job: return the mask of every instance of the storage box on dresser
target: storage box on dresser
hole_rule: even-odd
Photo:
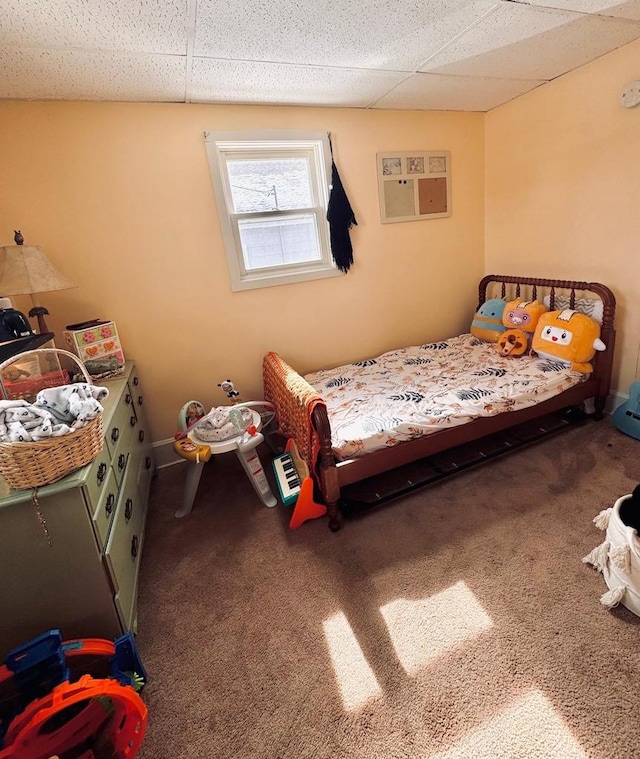
[[[0,661],[9,649],[49,629],[60,628],[64,639],[87,637],[115,638],[128,630],[136,630],[137,587],[151,479],[155,469],[150,438],[145,419],[141,384],[134,364],[127,361],[123,376],[103,383],[109,388],[103,420],[105,443],[102,451],[93,462],[56,483],[38,488],[37,497],[50,536],[51,546],[35,511],[30,490],[13,490],[0,501]]]

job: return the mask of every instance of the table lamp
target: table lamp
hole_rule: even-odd
[[[23,237],[20,230],[16,230],[14,236],[15,246],[0,246],[0,294],[9,296],[30,294],[34,306],[29,312],[29,317],[36,317],[40,334],[48,333],[48,329],[44,317],[50,313],[46,308],[37,304],[34,294],[72,288],[77,286],[57,270],[39,246],[25,246]]]

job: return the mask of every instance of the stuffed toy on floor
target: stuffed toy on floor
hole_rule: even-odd
[[[600,512],[593,521],[598,528],[605,531],[605,540],[582,559],[582,563],[588,563],[602,573],[609,590],[601,596],[600,601],[607,608],[612,608],[620,603],[640,617],[640,540],[637,533],[640,528],[640,485],[637,485],[632,494],[619,498],[613,506]]]

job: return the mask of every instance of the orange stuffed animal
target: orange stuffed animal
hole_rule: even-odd
[[[508,329],[498,337],[498,350],[501,356],[522,356],[529,349],[536,326],[541,315],[547,311],[547,307],[543,304],[536,301],[524,301],[517,299],[507,303],[502,318],[502,323]]]
[[[563,362],[569,365],[574,372],[591,373],[593,369],[590,362],[596,351],[602,351],[607,348],[600,338],[600,325],[592,318],[584,314],[568,309],[560,311],[553,311],[542,315],[538,322],[532,344],[532,351],[545,358]]]
[[[508,356],[515,357],[523,355],[526,351],[528,346],[528,342],[526,334],[521,330],[512,329],[504,332],[498,337],[498,351],[501,356]]]

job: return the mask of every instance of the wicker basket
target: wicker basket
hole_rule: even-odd
[[[102,415],[98,414],[83,427],[66,435],[33,442],[0,442],[0,474],[11,488],[20,489],[34,488],[53,483],[89,463],[103,450],[103,434]],[[45,348],[25,352],[0,363],[0,386],[2,390],[2,397],[6,397],[6,389],[2,379],[3,370],[9,367],[12,363],[34,354],[54,354],[67,357],[76,363],[88,384],[92,384],[92,379],[79,359],[72,353],[55,348]]]

